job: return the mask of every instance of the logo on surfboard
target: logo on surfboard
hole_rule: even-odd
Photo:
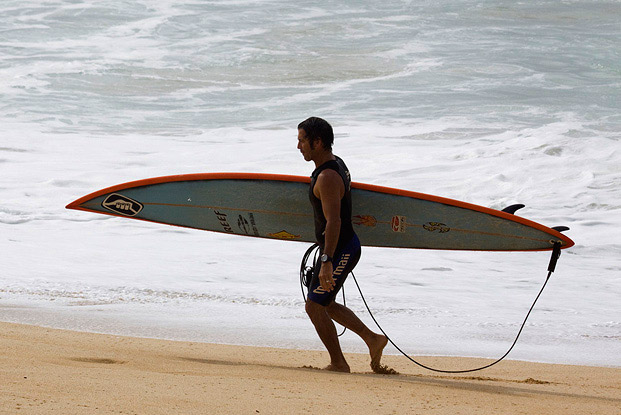
[[[269,233],[268,236],[274,238],[288,240],[292,240],[300,238],[300,235],[295,235],[288,232],[284,230],[281,231],[276,233]]]
[[[122,195],[118,194],[110,194],[102,203],[102,207],[115,213],[123,215],[132,217],[137,215],[143,208],[142,204],[134,200]]]
[[[392,217],[391,223],[391,227],[393,232],[404,233],[406,232],[406,218],[407,217],[403,216],[396,215]]]
[[[446,233],[450,231],[450,227],[443,223],[437,222],[429,222],[425,224],[424,223],[423,228],[428,231],[431,232],[439,231],[439,233]]]
[[[237,223],[240,230],[243,234],[249,235],[260,236],[259,232],[256,225],[255,219],[253,213],[248,213],[249,221],[243,215],[239,215]]]
[[[228,221],[226,213],[223,213],[216,210],[213,211],[217,218],[224,231],[229,233],[233,233],[232,227],[231,226]]]
[[[352,218],[352,222],[356,225],[360,225],[370,227],[375,227],[377,223],[377,219],[373,216],[369,215],[357,215]]]
[[[250,234],[249,223],[241,214],[240,216],[239,214],[237,223],[240,230],[242,232],[247,235],[249,235]]]

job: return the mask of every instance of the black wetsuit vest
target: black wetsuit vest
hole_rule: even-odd
[[[351,181],[349,171],[341,158],[335,156],[337,160],[331,160],[316,168],[312,173],[310,187],[309,196],[314,212],[315,233],[317,241],[323,251],[325,240],[325,230],[327,222],[323,212],[321,200],[314,195],[313,190],[317,179],[319,175],[323,170],[330,169],[335,170],[341,177],[344,183],[345,191],[343,198],[341,200],[340,212],[341,224],[338,243],[336,249],[335,254],[341,251],[346,244],[352,239],[355,233],[353,229],[352,222]]]

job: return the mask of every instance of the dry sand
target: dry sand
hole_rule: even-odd
[[[441,375],[419,369],[401,356],[385,356],[383,361],[399,371],[401,375],[378,375],[370,372],[367,355],[347,354],[353,374],[332,373],[303,366],[323,367],[328,355],[323,352],[220,345],[135,338],[58,330],[0,322],[0,414],[317,414],[563,414],[621,414],[621,368],[586,367],[507,361],[485,371],[463,375]],[[480,359],[420,357],[425,363],[446,368],[468,367],[488,362]]]

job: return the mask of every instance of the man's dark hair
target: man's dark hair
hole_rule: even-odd
[[[312,143],[319,139],[322,141],[324,149],[331,150],[334,139],[334,135],[332,127],[328,122],[321,118],[317,117],[310,117],[299,124],[297,129],[303,129],[308,139]]]

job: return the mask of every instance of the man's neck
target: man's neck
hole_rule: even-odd
[[[315,164],[316,168],[320,166],[326,162],[331,160],[335,160],[336,159],[332,152],[333,151],[325,151],[319,155],[314,159],[313,160]]]

